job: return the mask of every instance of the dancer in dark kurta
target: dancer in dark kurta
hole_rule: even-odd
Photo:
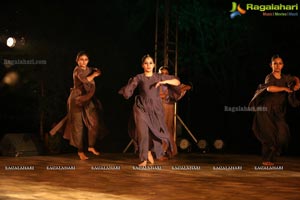
[[[70,95],[68,99],[68,116],[67,123],[64,134],[64,138],[70,140],[70,144],[78,149],[78,154],[81,160],[85,160],[89,158],[84,154],[84,145],[83,143],[84,131],[87,130],[88,140],[88,151],[96,155],[99,155],[99,152],[95,150],[94,146],[98,137],[103,137],[106,133],[106,129],[104,125],[102,117],[100,116],[102,109],[100,101],[94,96],[95,92],[95,85],[94,78],[100,76],[101,72],[95,68],[91,68],[87,66],[89,59],[85,52],[79,52],[76,59],[78,65],[73,71],[73,78],[74,86],[71,91]]]
[[[283,67],[283,63],[282,58],[277,55],[272,57],[271,62],[272,73],[268,74],[265,79],[265,84],[260,84],[256,92],[249,105],[250,107],[254,107],[257,109],[255,113],[252,128],[255,135],[262,144],[262,149],[263,165],[274,165],[276,155],[280,154],[283,147],[287,146],[289,138],[289,127],[285,119],[286,109],[286,105],[288,100],[287,96],[294,91],[299,90],[300,86],[298,77],[282,74],[281,71]],[[293,85],[293,88],[290,88],[290,85]]]
[[[158,159],[164,156],[164,152],[173,148],[170,142],[169,134],[164,119],[164,112],[161,99],[159,93],[159,86],[163,84],[168,84],[176,86],[180,84],[179,80],[173,76],[169,75],[162,75],[153,73],[154,63],[153,59],[148,54],[142,58],[142,66],[144,69],[144,73],[137,75],[129,80],[128,84],[120,89],[119,94],[121,94],[127,99],[133,95],[134,90],[138,87],[140,93],[135,98],[135,103],[133,107],[133,111],[135,128],[134,134],[130,137],[134,139],[138,146],[139,155],[141,162],[138,166],[146,166],[148,161],[153,164],[154,162],[151,151],[153,152]],[[165,145],[168,148],[164,148]]]

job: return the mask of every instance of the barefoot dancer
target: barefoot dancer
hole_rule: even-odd
[[[84,152],[84,148],[83,139],[85,130],[87,130],[88,140],[88,151],[96,155],[100,154],[94,147],[96,140],[99,136],[103,136],[106,132],[102,117],[100,115],[102,108],[100,101],[94,96],[95,92],[95,85],[94,78],[100,76],[101,72],[97,69],[88,67],[89,58],[86,52],[79,52],[76,59],[77,65],[73,71],[73,78],[74,86],[71,91],[68,101],[68,108],[67,123],[64,134],[64,138],[70,140],[70,144],[78,149],[78,155],[81,160],[87,160],[88,158]]]
[[[138,166],[146,166],[148,160],[152,165],[154,162],[152,151],[157,159],[163,157],[166,151],[173,148],[170,142],[169,134],[164,119],[164,113],[161,99],[159,93],[159,85],[168,84],[176,86],[180,84],[179,80],[173,76],[169,75],[164,75],[153,73],[154,62],[151,56],[145,55],[142,59],[142,66],[144,70],[144,73],[139,74],[129,80],[128,84],[120,89],[119,94],[122,94],[126,99],[130,98],[137,87],[139,88],[139,94],[135,98],[135,103],[133,107],[133,111],[136,137],[132,137],[135,139],[138,146],[139,155],[141,162]]]
[[[249,105],[249,106],[259,108],[257,107],[266,108],[266,110],[256,111],[253,122],[252,128],[255,135],[262,144],[262,154],[263,160],[262,164],[268,166],[274,165],[276,155],[280,154],[283,147],[287,146],[288,141],[289,137],[289,127],[285,120],[286,106],[288,94],[289,94],[300,89],[299,77],[287,75],[280,73],[284,65],[283,61],[281,57],[276,55],[271,58],[271,63],[272,73],[268,74],[265,79],[265,83],[260,85]]]

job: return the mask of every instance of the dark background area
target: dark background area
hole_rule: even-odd
[[[106,152],[122,152],[130,140],[127,133],[127,122],[134,98],[125,101],[117,92],[132,76],[143,71],[139,63],[142,56],[149,53],[154,57],[156,0],[124,0],[102,1],[91,0],[78,3],[67,1],[12,1],[2,3],[0,27],[1,42],[0,47],[0,79],[2,80],[9,71],[17,71],[20,77],[19,82],[13,86],[0,83],[0,106],[1,136],[7,133],[32,133],[40,138],[41,126],[45,136],[53,124],[61,120],[66,115],[66,103],[72,83],[72,71],[76,64],[75,58],[78,51],[85,50],[90,54],[90,66],[102,69],[102,76],[96,80],[97,88],[97,96],[103,104],[106,123],[111,133],[99,144],[100,150]],[[214,0],[182,0],[171,2],[172,15],[170,17],[170,25],[175,23],[176,13],[178,17],[178,75],[183,83],[192,84],[193,88],[178,104],[178,113],[197,139],[207,139],[211,145],[215,139],[220,138],[226,142],[224,151],[236,153],[260,153],[260,145],[251,131],[253,112],[224,112],[224,106],[247,106],[259,84],[263,82],[266,75],[272,71],[269,65],[272,54],[279,54],[284,58],[285,66],[283,72],[300,76],[299,49],[300,45],[299,34],[300,25],[299,17],[263,17],[260,12],[249,12],[230,20],[231,2]],[[292,133],[288,155],[299,155],[300,130],[299,121],[300,110],[288,108],[287,118]],[[9,34],[25,38],[26,44],[21,47],[10,48],[6,47],[4,38]],[[4,60],[19,60],[17,59],[44,60],[47,64],[17,64],[9,67],[5,66]],[[161,0],[159,8],[159,22],[163,23],[164,2]],[[185,130],[178,134],[193,142]],[[157,67],[163,64],[162,60],[157,60]],[[159,35],[163,36],[163,29],[159,29]],[[240,1],[242,6],[249,1]],[[297,1],[288,1],[291,5]],[[198,151],[196,146],[191,151]],[[260,1],[250,1],[260,3]]]

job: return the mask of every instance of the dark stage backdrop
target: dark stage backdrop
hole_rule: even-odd
[[[124,100],[117,92],[128,80],[131,76],[142,72],[140,61],[141,57],[148,53],[154,56],[156,0],[138,0],[86,1],[79,6],[68,1],[11,1],[3,3],[1,12],[0,31],[1,38],[0,49],[1,64],[0,69],[0,105],[1,137],[8,133],[33,133],[40,137],[41,131],[45,136],[53,125],[66,115],[66,103],[72,83],[72,71],[75,66],[75,56],[78,51],[85,50],[90,53],[90,66],[99,67],[104,74],[96,80],[97,88],[97,97],[103,102],[105,121],[111,133],[98,145],[101,150],[107,152],[122,152],[130,140],[127,133],[127,122],[134,99]],[[240,107],[247,106],[254,93],[257,86],[271,70],[269,66],[270,59],[273,54],[279,54],[284,58],[285,64],[284,72],[300,76],[299,44],[299,35],[300,23],[298,10],[285,11],[279,10],[252,10],[246,5],[250,3],[256,6],[278,4],[287,4],[294,5],[297,1],[260,1],[256,0],[236,1],[242,10],[235,7],[233,1],[205,0],[172,0],[170,22],[173,26],[178,16],[178,75],[183,82],[194,86],[178,104],[178,113],[197,139],[207,139],[211,146],[210,151],[214,152],[212,144],[215,139],[223,139],[226,145],[224,151],[235,153],[260,153],[260,145],[251,131],[253,113],[245,111]],[[288,109],[287,117],[291,130],[291,140],[288,155],[300,155],[300,130],[299,121],[300,109]],[[193,145],[190,151],[199,151],[186,130],[178,123],[178,136],[188,138]],[[8,48],[5,44],[6,36],[13,34],[17,39],[16,48]],[[13,72],[18,74],[17,82],[7,83],[7,75]],[[163,0],[159,2],[159,12],[164,14],[165,5]],[[235,112],[224,109],[226,108],[240,109]],[[161,13],[159,17],[161,23],[165,18]],[[163,62],[159,59],[156,64],[160,66]],[[10,74],[10,79],[14,80],[16,76]],[[23,37],[23,44],[17,43]],[[158,35],[163,36],[162,28]]]

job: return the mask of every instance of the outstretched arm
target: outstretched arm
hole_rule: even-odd
[[[294,92],[292,90],[287,87],[272,86],[268,86],[270,87],[267,87],[267,91],[270,92],[274,93],[279,92],[288,92],[289,93]]]
[[[77,67],[75,71],[74,70],[74,75],[83,83],[87,83],[93,81],[95,77],[99,76],[101,75],[101,71],[99,70],[94,70],[93,73],[88,76],[85,75],[82,70],[81,70]]]
[[[294,91],[296,91],[300,89],[300,82],[298,77],[294,76],[295,85],[293,89],[291,89],[288,87],[287,87],[271,86],[267,87],[267,91],[272,92],[286,92],[290,93]]]
[[[122,94],[125,99],[129,99],[132,96],[134,91],[138,85],[138,83],[139,81],[137,76],[133,77],[135,78],[130,78],[127,85],[123,86],[118,92],[121,96]]]
[[[93,79],[94,81],[94,78],[100,76],[101,75],[101,71],[99,69],[94,71],[93,72],[91,75],[87,76],[87,79],[90,83]]]
[[[171,85],[176,86],[180,85],[180,81],[179,80],[174,78],[175,79],[166,80],[157,82],[155,86],[156,88],[160,86],[160,85],[167,84]]]

